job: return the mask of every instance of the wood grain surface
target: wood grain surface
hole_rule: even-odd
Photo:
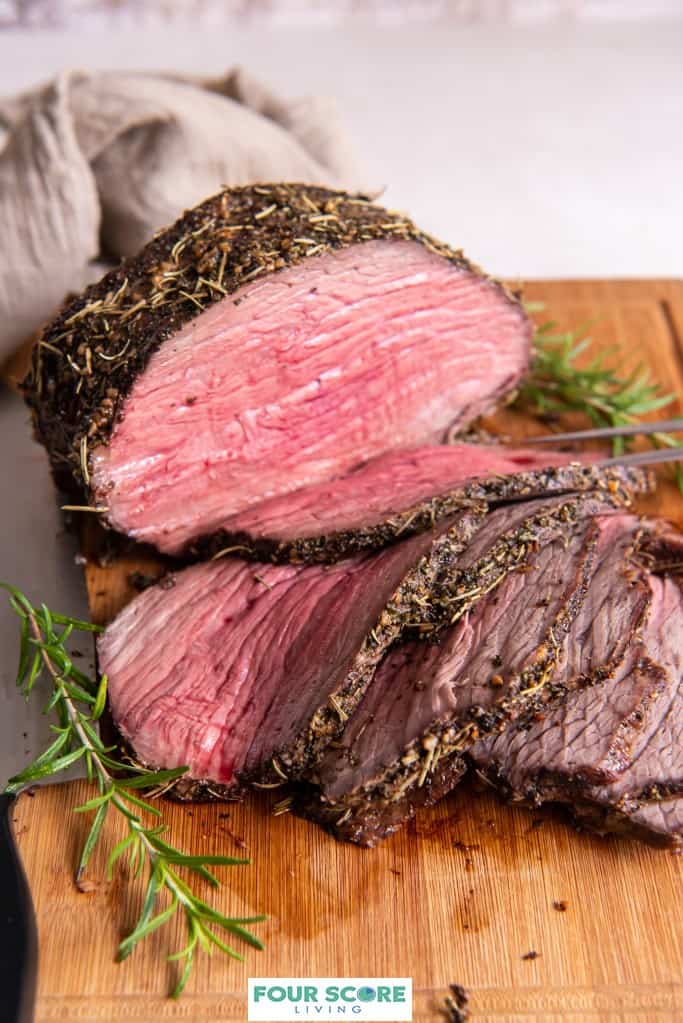
[[[114,964],[115,946],[136,916],[141,892],[120,868],[111,884],[102,880],[105,855],[123,831],[113,818],[81,892],[71,878],[88,822],[69,811],[84,798],[86,785],[82,781],[24,794],[16,806],[15,827],[37,906],[41,951],[37,1021],[245,1021],[247,976],[413,976],[416,1022],[442,1020],[438,1009],[449,983],[460,983],[470,990],[472,1021],[554,1023],[683,1020],[683,944],[682,857],[623,839],[601,839],[575,832],[559,812],[532,813],[503,806],[494,796],[465,786],[374,851],[342,845],[311,824],[287,815],[272,817],[267,797],[232,805],[164,806],[174,840],[195,852],[249,853],[251,866],[223,869],[225,884],[216,898],[223,912],[237,914],[269,913],[269,920],[258,928],[267,950],[249,951],[243,965],[217,956],[201,959],[180,1002],[164,998],[176,971],[164,956],[180,946],[182,935],[171,928],[155,934],[123,965]],[[584,282],[536,282],[527,286],[527,298],[546,303],[546,316],[567,327],[592,321],[591,332],[600,345],[621,344],[620,362],[647,362],[665,387],[683,395],[683,282]],[[104,623],[134,595],[127,578],[133,569],[154,570],[154,562],[130,556],[104,569],[89,559],[86,569],[93,618]],[[683,501],[664,471],[659,492],[646,506],[683,524]],[[514,437],[539,429],[537,424],[506,412],[496,422]]]

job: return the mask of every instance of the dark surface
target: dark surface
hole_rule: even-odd
[[[36,920],[29,888],[14,841],[11,820],[14,797],[2,794],[0,798],[0,886],[2,890],[2,908],[0,912],[0,1017],[4,1023],[32,1023],[34,1012],[38,958],[38,949]]]

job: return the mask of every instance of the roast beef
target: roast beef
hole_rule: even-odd
[[[357,705],[375,663],[408,621],[419,615],[437,576],[450,566],[484,518],[485,506],[474,504],[436,531],[419,535],[374,555],[359,556],[334,565],[257,565],[230,557],[186,568],[139,595],[110,625],[98,642],[100,669],[108,676],[110,704],[115,723],[141,762],[160,767],[189,766],[183,788],[186,795],[230,793],[244,779],[258,779],[270,786],[298,773],[340,730]]]
[[[590,613],[586,609],[586,594],[608,594],[624,551],[616,550],[609,517],[591,518],[608,505],[606,495],[554,499],[504,507],[490,514],[453,571],[445,574],[436,582],[432,599],[439,612],[437,619],[428,618],[432,643],[405,634],[383,657],[356,711],[335,748],[329,749],[310,776],[312,786],[303,799],[304,811],[332,826],[339,836],[370,845],[396,828],[417,804],[431,800],[430,781],[438,768],[435,796],[442,795],[445,776],[457,781],[463,770],[462,755],[480,736],[493,733],[513,720],[541,712],[549,701],[558,700],[570,686],[581,684],[594,659],[602,666],[620,658],[646,606],[646,593],[633,587],[618,596],[623,628],[619,636],[589,635]]]
[[[245,779],[276,785],[311,766],[351,717],[384,654],[400,638],[406,650],[411,637],[422,637],[457,621],[482,596],[496,588],[509,573],[529,562],[536,544],[571,529],[574,522],[595,509],[620,505],[625,498],[618,486],[605,487],[590,494],[514,503],[487,514],[486,503],[472,501],[438,526],[377,553],[361,555],[330,565],[256,565],[229,556],[180,571],[136,598],[106,631],[99,644],[101,670],[108,675],[111,706],[118,727],[142,762],[164,767],[187,764],[193,780],[227,786]],[[173,642],[162,658],[148,637],[173,629]],[[390,652],[380,671],[380,689],[396,669]]]
[[[490,505],[558,493],[583,492],[608,488],[627,497],[647,490],[649,478],[639,470],[614,467],[602,468],[578,461],[576,454],[509,448],[496,444],[456,443],[390,451],[341,476],[259,503],[227,521],[220,530],[190,547],[193,555],[216,556],[225,551],[276,562],[299,561],[334,561],[366,549],[377,549],[393,541],[423,531],[474,500],[484,500]]]
[[[683,796],[667,796],[665,791],[646,799],[633,799],[618,795],[613,790],[605,793],[595,793],[592,799],[583,801],[576,795],[572,802],[572,813],[578,824],[599,834],[622,834],[643,840],[655,845],[680,847],[683,842]]]
[[[470,264],[461,253],[423,234],[407,219],[356,196],[300,185],[267,185],[226,190],[197,207],[151,241],[137,258],[127,261],[65,307],[35,345],[32,371],[25,385],[36,428],[62,484],[67,477],[112,527],[174,555],[263,501],[332,479],[388,450],[441,441],[449,431],[465,426],[513,388],[527,367],[532,327],[515,295]]]
[[[547,801],[568,804],[582,822],[602,832],[630,830],[661,842],[680,842],[683,837],[683,816],[679,799],[683,794],[683,599],[677,579],[654,574],[663,553],[672,555],[680,566],[683,538],[662,525],[622,516],[611,519],[607,528],[621,532],[619,543],[626,555],[622,571],[613,573],[611,588],[590,595],[585,606],[585,623],[589,631],[577,637],[583,659],[586,646],[592,650],[590,681],[602,683],[571,693],[566,700],[528,728],[509,728],[498,737],[474,744],[470,754],[479,771],[505,791],[511,799],[537,805]],[[619,661],[607,672],[601,671],[605,655],[595,654],[595,637],[613,636],[612,641],[625,633],[630,637]],[[623,608],[638,592],[648,598],[636,632],[624,623]],[[585,671],[585,664],[568,662],[568,670]]]

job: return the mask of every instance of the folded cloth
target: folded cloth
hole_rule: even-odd
[[[108,72],[65,72],[47,86],[0,103],[0,130],[6,133],[0,163],[0,361],[48,319],[68,291],[79,291],[118,258],[135,253],[157,230],[175,219],[181,212],[224,186],[271,181],[296,181],[352,189],[360,187],[356,162],[332,102],[316,98],[286,103],[239,68],[220,79],[206,82],[177,76]]]

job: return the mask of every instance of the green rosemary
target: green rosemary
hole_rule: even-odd
[[[556,324],[549,322],[536,327],[530,372],[521,385],[515,399],[515,405],[547,420],[568,412],[581,413],[596,427],[619,426],[637,422],[646,414],[661,409],[676,399],[674,394],[664,394],[646,367],[639,365],[623,377],[610,361],[610,356],[614,356],[615,348],[601,349],[586,363],[579,367],[575,360],[590,349],[593,340],[577,331],[557,332]],[[657,433],[648,438],[655,447],[678,447],[679,443],[671,434]],[[629,438],[616,438],[613,442],[613,455],[621,455],[628,445]],[[683,472],[678,464],[675,468],[678,485],[683,493]]]
[[[8,584],[0,583],[22,625],[17,685],[28,701],[40,676],[48,676],[52,690],[45,712],[55,714],[58,722],[51,727],[56,739],[27,767],[9,781],[5,791],[14,792],[31,783],[60,772],[79,761],[84,761],[88,779],[97,787],[97,794],[75,811],[94,814],[76,872],[76,881],[82,876],[102,832],[107,815],[112,808],[124,816],[128,834],[110,851],[106,874],[110,880],[116,861],[127,854],[133,877],[137,878],[146,866],[148,879],[140,916],[132,931],[120,942],[117,959],[124,960],[143,939],[181,913],[187,929],[187,945],[168,959],[184,963],[172,995],[178,998],[187,983],[198,947],[209,954],[215,948],[235,959],[244,958],[216,933],[217,928],[259,949],[264,946],[246,927],[266,919],[262,916],[247,918],[227,918],[196,895],[180,874],[181,868],[217,888],[220,883],[209,867],[247,864],[249,860],[223,856],[189,855],[164,840],[165,825],[143,823],[142,813],[159,821],[162,815],[158,808],[137,794],[142,791],[154,799],[187,770],[183,768],[154,771],[116,759],[114,746],[104,746],[96,727],[106,705],[107,677],[95,682],[75,666],[66,645],[73,633],[95,633],[101,631],[98,626],[51,612],[44,604],[34,607],[23,593]]]

